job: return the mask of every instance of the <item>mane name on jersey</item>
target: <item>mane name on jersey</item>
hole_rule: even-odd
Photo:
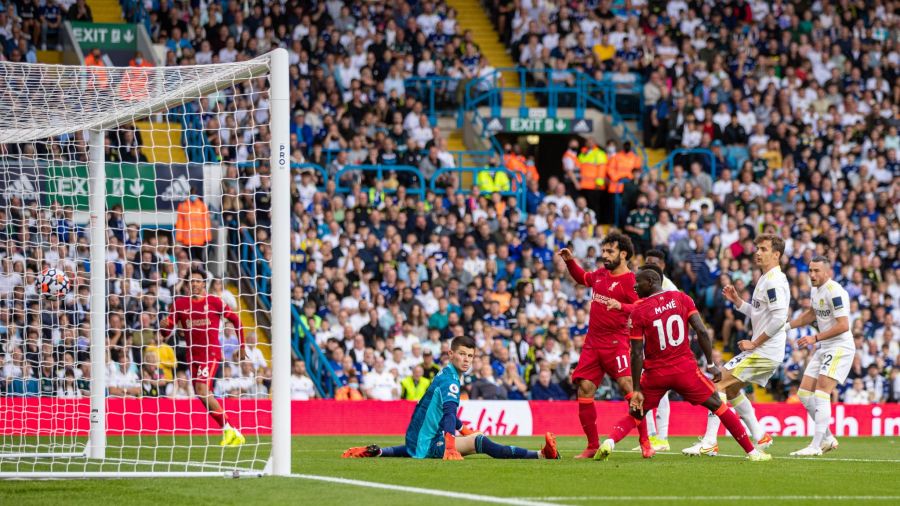
[[[671,310],[676,310],[676,301],[672,298],[668,303],[662,306],[658,306],[654,308],[655,314],[657,315],[661,314],[666,311]]]

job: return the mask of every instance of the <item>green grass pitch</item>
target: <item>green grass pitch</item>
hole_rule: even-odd
[[[409,459],[340,459],[340,455],[346,448],[375,442],[385,446],[402,442],[399,437],[295,437],[293,451],[293,473],[314,475],[503,498],[514,498],[513,504],[742,504],[856,504],[869,501],[881,504],[900,504],[900,438],[840,438],[841,448],[820,458],[800,459],[788,457],[789,452],[808,444],[808,438],[778,438],[771,451],[776,460],[766,463],[751,463],[739,457],[742,452],[731,438],[720,437],[721,456],[688,458],[677,453],[695,440],[691,438],[672,438],[672,452],[658,455],[649,462],[629,450],[637,444],[632,436],[618,445],[617,450],[607,462],[577,461],[571,458],[583,448],[583,438],[559,438],[562,461],[497,461],[484,456],[469,456],[464,462],[416,461]],[[130,505],[214,504],[239,506],[284,504],[301,505],[423,505],[473,503],[465,499],[424,495],[410,491],[381,489],[298,478],[269,478],[235,479],[213,478],[23,481],[0,481],[0,504],[31,505],[120,503]],[[503,437],[497,441],[537,449],[543,438]]]

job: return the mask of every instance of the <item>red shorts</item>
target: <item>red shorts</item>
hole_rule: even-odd
[[[217,369],[221,361],[219,357],[207,355],[195,358],[191,357],[190,364],[191,381],[194,383],[202,383],[208,385],[211,383],[216,374]]]
[[[644,413],[657,407],[662,397],[670,390],[677,392],[685,400],[695,405],[703,404],[717,389],[710,380],[704,376],[695,365],[692,370],[680,372],[670,371],[661,372],[648,371],[643,373],[640,384],[644,397],[643,409]]]
[[[577,365],[572,377],[573,381],[579,379],[584,379],[592,382],[596,386],[601,385],[605,373],[614,379],[631,376],[630,357],[630,345],[629,340],[625,335],[615,339],[611,346],[597,347],[585,345],[582,351]]]

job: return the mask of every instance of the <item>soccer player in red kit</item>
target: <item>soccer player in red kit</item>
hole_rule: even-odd
[[[597,459],[606,459],[612,452],[615,446],[635,425],[628,420],[638,420],[646,412],[657,407],[661,398],[670,390],[674,390],[690,403],[703,406],[715,413],[745,451],[751,461],[770,461],[772,456],[755,448],[739,418],[721,399],[714,385],[699,369],[690,347],[688,324],[695,330],[699,344],[707,360],[707,369],[717,382],[723,376],[713,362],[711,340],[692,299],[681,291],[664,291],[662,287],[662,275],[656,266],[644,266],[637,275],[635,289],[641,299],[632,309],[629,322],[631,345],[631,373],[635,388],[630,401],[632,416],[617,424],[610,437],[604,441],[597,453]]]
[[[222,446],[239,446],[245,442],[244,436],[236,429],[229,424],[223,409],[210,391],[210,384],[222,359],[219,331],[222,316],[231,322],[239,336],[242,361],[247,357],[244,347],[244,336],[239,317],[219,297],[206,294],[206,277],[204,272],[198,269],[192,269],[190,277],[191,297],[179,296],[174,299],[167,318],[161,322],[161,333],[164,341],[179,325],[184,332],[187,340],[187,359],[190,365],[190,371],[195,393],[207,409],[211,417],[223,430]]]
[[[594,396],[605,374],[615,379],[627,400],[631,398],[633,387],[629,359],[630,347],[626,325],[629,313],[616,309],[609,309],[608,302],[611,298],[622,305],[631,304],[639,299],[634,290],[635,277],[626,264],[635,251],[629,237],[619,233],[611,233],[602,240],[600,257],[603,267],[591,272],[585,272],[577,262],[569,249],[563,248],[558,252],[574,281],[592,289],[592,299],[590,308],[589,327],[580,358],[571,378],[577,386],[579,420],[587,438],[587,448],[575,458],[593,458],[600,447]],[[639,425],[640,440],[645,456],[652,456],[652,452],[644,423]]]

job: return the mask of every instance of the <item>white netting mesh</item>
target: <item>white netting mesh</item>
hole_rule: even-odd
[[[265,271],[252,280],[240,274],[240,257],[267,248],[269,219],[269,139],[268,56],[242,63],[172,68],[106,68],[0,63],[0,196],[0,426],[0,473],[57,472],[150,472],[262,470],[270,454],[271,425],[269,331],[268,315],[255,313],[255,292],[268,286]],[[108,236],[105,262],[106,322],[91,320],[89,185],[90,130],[104,131]],[[84,458],[90,426],[91,328],[97,324],[106,326],[107,451],[103,461]],[[210,386],[228,422],[247,439],[242,446],[220,446],[224,433],[197,395],[194,381],[206,373],[212,375]],[[191,269],[207,272],[203,287],[219,299],[191,298]],[[227,318],[230,311],[242,318],[248,345],[248,358],[241,361],[239,340]],[[222,325],[212,330],[209,345],[197,336],[221,317]],[[171,336],[159,328],[172,315],[179,329]]]

